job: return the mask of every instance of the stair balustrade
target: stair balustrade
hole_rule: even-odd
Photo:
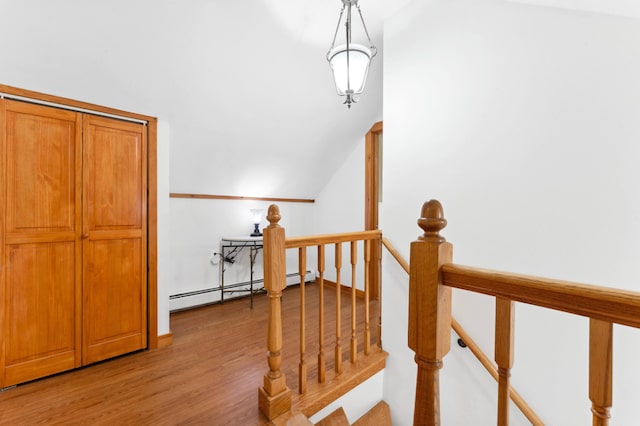
[[[499,381],[499,374],[497,368],[453,316],[451,317],[451,328],[457,334],[464,344],[473,354],[490,375],[497,381]],[[516,405],[527,419],[535,426],[545,425],[538,416],[517,391],[511,386],[509,392],[509,397]],[[410,268],[409,264],[387,238],[382,238],[383,245],[408,275],[410,274]]]
[[[373,261],[379,270],[381,262],[380,258],[372,259],[372,252],[380,253],[381,231],[367,231],[348,233],[286,238],[284,229],[279,225],[280,213],[277,205],[270,205],[267,216],[269,224],[263,231],[264,285],[269,299],[269,323],[267,327],[268,371],[264,377],[264,384],[259,389],[259,409],[270,420],[294,410],[309,416],[384,368],[386,353],[381,349],[380,334],[381,324],[379,302],[377,308],[378,312],[376,338],[372,338],[370,315],[371,289],[375,287],[378,291],[374,293],[380,296],[380,282],[372,282],[370,275],[370,265]],[[298,250],[298,271],[300,279],[299,351],[297,395],[287,385],[282,365],[283,335],[283,319],[289,326],[293,318],[282,318],[280,299],[286,286],[286,249]],[[307,273],[307,249],[317,249],[317,277],[314,284],[318,287],[317,380],[307,380],[309,357],[307,345],[309,321],[306,307],[308,303],[305,277]],[[335,332],[327,344],[325,325],[328,321],[325,310],[326,301],[325,292],[330,290],[335,292]],[[350,296],[350,323],[344,323],[345,328],[349,324],[348,356],[344,355],[342,299],[344,291]],[[325,250],[326,246],[332,246],[334,251],[335,284],[326,279]],[[342,285],[343,255],[343,245],[348,247],[351,281],[350,287]],[[357,275],[358,246],[363,247],[363,278]],[[362,299],[364,325],[358,330],[357,299]],[[363,282],[362,290],[357,290],[357,282]],[[327,372],[327,365],[334,367]]]
[[[460,266],[452,263],[452,246],[439,233],[446,225],[441,204],[436,199],[425,202],[418,223],[424,234],[411,244],[410,261],[409,321],[408,339],[409,346],[415,353],[415,360],[418,366],[414,416],[414,425],[440,425],[439,386],[439,372],[450,345],[449,329],[452,323],[451,310],[451,287],[496,297],[495,346],[494,358],[498,366],[498,396],[497,425],[507,425],[509,421],[510,372],[514,361],[513,346],[515,302],[520,302],[583,316],[590,318],[589,345],[589,395],[594,426],[605,426],[609,424],[612,401],[612,337],[613,323],[640,328],[640,293],[603,287]]]

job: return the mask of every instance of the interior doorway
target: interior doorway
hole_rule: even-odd
[[[381,152],[382,144],[383,122],[379,121],[373,125],[366,135],[365,140],[365,230],[378,230],[378,208],[381,201],[381,184],[382,162]],[[371,255],[371,260],[369,274],[373,283],[380,283],[380,271],[378,259],[381,257],[381,245],[374,245]],[[378,286],[374,286],[371,290],[371,297],[376,301],[379,297],[379,290]]]

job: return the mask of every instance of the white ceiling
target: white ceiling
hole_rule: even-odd
[[[523,3],[540,6],[547,6],[574,10],[578,10],[592,12],[637,18],[640,18],[640,1],[636,0],[508,0],[519,3]]]
[[[429,0],[359,0],[362,11],[379,54],[373,61],[367,86],[359,102],[348,110],[336,94],[325,53],[329,48],[341,6],[341,0],[112,0],[99,2],[76,0],[0,0],[0,40],[0,83],[152,115],[171,125],[171,192],[314,198],[375,121],[382,119],[382,22],[408,3]],[[640,0],[513,0],[534,4],[640,16]]]
[[[1,83],[155,116],[171,126],[171,192],[314,198],[347,154],[351,153],[368,129],[382,117],[382,20],[409,0],[361,0],[361,8],[379,54],[373,62],[368,83],[359,103],[348,110],[336,93],[325,55],[331,42],[342,3],[338,0],[111,0],[102,2],[73,0],[0,0],[0,16],[4,17],[0,32]]]
[[[359,103],[348,110],[336,94],[326,57],[341,6],[341,1],[255,0],[246,2],[194,2],[200,6],[188,10],[178,6],[172,12],[177,26],[189,30],[170,41],[172,56],[181,58],[172,67],[170,80],[176,82],[175,90],[185,95],[178,108],[172,109],[171,127],[186,139],[172,138],[172,190],[178,192],[204,192],[258,195],[315,197],[331,175],[374,123],[382,118],[382,54],[374,60],[368,85]],[[382,15],[373,12],[382,10],[382,0],[364,0],[361,5],[375,42],[382,49]],[[195,127],[183,128],[183,123]]]

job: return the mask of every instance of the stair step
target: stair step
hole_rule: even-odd
[[[348,419],[342,407],[341,407],[331,413],[316,424],[316,426],[350,426]]]
[[[286,421],[286,426],[313,426],[313,422],[312,424],[302,413],[298,413],[290,418]]]
[[[352,426],[392,426],[392,422],[391,418],[390,409],[388,405],[385,401],[381,401],[356,421]]]
[[[388,353],[375,346],[372,345],[370,355],[359,357],[357,362],[353,364],[349,362],[343,363],[343,370],[341,374],[336,375],[332,368],[326,371],[326,382],[320,383],[316,380],[311,380],[307,382],[307,390],[303,395],[292,391],[292,407],[295,411],[299,411],[309,417],[323,409],[332,401],[336,400],[385,368],[385,364]]]

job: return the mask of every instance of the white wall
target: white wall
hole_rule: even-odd
[[[172,227],[171,232],[171,281],[168,294],[172,295],[216,287],[220,285],[220,266],[216,257],[212,263],[211,252],[220,252],[220,238],[228,236],[249,235],[252,227],[249,209],[262,208],[265,214],[270,202],[243,200],[216,200],[171,198]],[[359,231],[364,229],[364,136],[353,144],[350,154],[342,160],[342,164],[315,199],[314,204],[275,202],[281,209],[282,218],[280,225],[284,227],[287,236]],[[244,250],[235,264],[225,264],[225,282],[243,282],[249,280],[248,251]],[[219,300],[221,292],[217,291],[197,296],[171,300],[171,310]],[[343,267],[341,271],[341,281],[346,284],[351,283],[351,268],[349,262],[349,246],[343,245]],[[327,279],[335,280],[334,255],[333,247],[326,247],[325,275]],[[287,260],[287,273],[297,272],[297,252],[290,249]],[[307,249],[307,269],[317,270],[316,250]],[[262,278],[262,252],[257,257],[255,268],[257,278]],[[360,267],[363,252],[361,244],[358,248]],[[265,217],[260,227],[266,227],[268,223]],[[363,276],[359,267],[358,275]]]
[[[443,233],[454,245],[454,262],[640,291],[640,270],[636,267],[640,244],[640,168],[636,167],[640,152],[640,20],[490,0],[415,1],[385,26],[385,90],[384,201],[381,228],[407,258],[410,242],[420,234],[416,222],[422,203],[430,198],[441,199],[449,224]],[[577,425],[589,423],[590,414],[587,393],[587,320],[518,304],[513,384],[548,424]],[[406,306],[405,283],[389,277],[390,268],[384,267],[384,341],[391,353],[385,378],[385,393],[397,424],[409,424],[413,407],[401,382],[392,379],[414,375],[412,356],[404,351],[406,320],[390,313],[397,306]],[[614,404],[612,412],[615,424],[636,424],[640,391],[630,385],[640,381],[640,368],[636,362],[640,347],[640,332],[617,326],[614,347]],[[493,301],[454,293],[454,314],[487,353],[492,354]],[[489,380],[477,382],[452,369],[456,361],[445,360],[443,376],[443,423],[466,424],[460,402],[447,393],[446,384],[471,386],[476,399],[489,401],[495,389]],[[477,416],[488,424],[495,421],[479,406]]]
[[[265,210],[260,230],[267,226],[266,213],[270,202],[245,200],[220,200],[171,198],[171,270],[172,274],[169,286],[169,296],[178,294],[219,287],[221,278],[219,256],[212,256],[213,252],[220,253],[220,242],[222,237],[249,236],[253,229],[252,218],[250,209],[257,208]],[[284,227],[287,236],[305,235],[310,234],[313,203],[289,203],[277,202],[281,213],[280,225]],[[243,249],[233,264],[225,263],[225,285],[248,281],[250,277],[249,249]],[[172,310],[220,300],[220,290],[199,296],[171,300]],[[287,273],[298,272],[297,251],[287,251]],[[254,278],[259,279],[263,278],[263,258],[260,250],[254,266]]]
[[[364,177],[365,171],[364,167],[365,153],[365,135],[363,134],[361,139],[355,142],[349,155],[343,159],[342,163],[336,172],[326,184],[317,196],[313,214],[314,215],[313,232],[319,234],[359,231],[364,230]]]
[[[355,232],[364,230],[364,216],[365,134],[355,143],[351,153],[345,158],[335,174],[331,178],[323,188],[317,198],[313,212],[314,219],[313,226],[313,234],[328,234],[342,232]],[[352,279],[350,260],[350,244],[342,244],[342,251],[343,261],[340,280],[343,285],[351,285]],[[335,249],[328,245],[325,249],[325,278],[336,281],[336,271],[334,265]],[[364,289],[363,257],[364,249],[363,243],[359,243],[356,248],[358,258],[357,262],[356,275],[357,288]]]

